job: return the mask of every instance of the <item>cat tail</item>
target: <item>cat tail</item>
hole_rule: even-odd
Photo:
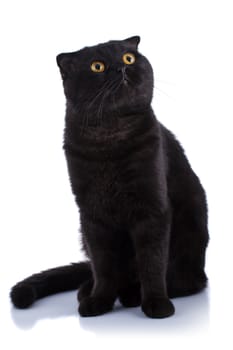
[[[81,284],[92,277],[91,267],[89,262],[81,262],[79,263],[74,263],[70,265],[53,268],[33,275],[19,282],[11,289],[10,296],[11,300],[15,307],[22,309],[26,308],[30,306],[37,300],[47,296],[61,292],[78,289]]]

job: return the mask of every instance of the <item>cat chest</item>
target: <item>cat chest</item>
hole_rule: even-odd
[[[68,168],[69,170],[72,189],[81,212],[84,212],[93,217],[103,219],[103,217],[111,220],[115,223],[126,223],[130,218],[148,207],[154,207],[156,203],[157,199],[155,191],[155,182],[156,176],[153,164],[153,158],[145,160],[135,156],[128,157],[122,160],[112,161],[90,161],[74,157],[70,157],[67,153]]]
[[[92,175],[85,179],[83,179],[83,189],[85,188],[84,198],[87,205],[91,205],[92,202],[100,207],[103,207],[108,210],[110,206],[116,206],[121,196],[125,193],[126,189],[126,184],[124,180],[120,175],[120,171],[115,167],[107,164],[103,164],[92,170]]]
[[[81,163],[77,161],[69,161],[68,165],[72,187],[74,193],[78,204],[80,208],[91,213],[99,214],[103,212],[110,215],[116,215],[121,212],[126,211],[130,204],[134,192],[136,192],[138,179],[138,171],[131,166],[119,163],[108,162],[104,163]]]

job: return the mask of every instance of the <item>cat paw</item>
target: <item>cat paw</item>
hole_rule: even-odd
[[[140,305],[141,305],[141,301],[140,284],[136,284],[129,286],[119,291],[119,300],[124,307],[136,307]]]
[[[81,316],[85,317],[92,316],[96,316],[109,312],[113,307],[114,302],[107,299],[103,297],[96,297],[92,296],[94,297],[87,297],[81,300],[78,311]]]
[[[146,316],[150,317],[151,318],[165,318],[170,316],[174,314],[175,310],[175,309],[172,303],[168,298],[162,297],[159,297],[155,298],[150,298],[143,301],[142,305],[142,309]]]
[[[77,298],[79,302],[90,295],[93,287],[93,280],[89,280],[85,282],[80,286],[80,287],[78,291]]]

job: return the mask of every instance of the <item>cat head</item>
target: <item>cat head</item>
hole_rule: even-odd
[[[145,57],[138,52],[138,45],[140,41],[140,37],[136,36],[120,41],[112,41],[92,47],[86,47],[79,51],[68,53],[59,54],[57,57],[57,63],[60,69],[61,75],[63,80],[64,92],[69,106],[81,114],[88,113],[93,120],[105,116],[109,117],[114,114],[121,116],[137,113],[144,110],[150,106],[152,98],[153,88],[153,74],[151,65]]]

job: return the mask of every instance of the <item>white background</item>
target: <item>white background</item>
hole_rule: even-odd
[[[0,235],[0,314],[1,348],[8,349],[18,348],[31,349],[51,348],[56,349],[96,348],[142,347],[191,349],[214,345],[232,349],[231,327],[232,297],[232,163],[233,67],[232,39],[233,27],[232,1],[189,1],[166,1],[110,0],[82,1],[20,1],[2,0],[0,7],[0,175],[1,230]],[[207,291],[197,296],[175,300],[176,316],[162,320],[147,320],[138,308],[125,310],[118,307],[114,312],[95,318],[81,319],[77,313],[76,293],[71,292],[48,298],[37,303],[28,311],[13,310],[7,294],[14,283],[30,274],[46,268],[81,260],[78,211],[71,193],[62,146],[65,104],[60,76],[55,60],[56,55],[61,52],[77,50],[83,47],[112,39],[123,39],[132,35],[141,35],[140,51],[148,57],[154,67],[155,87],[153,106],[158,119],[174,132],[182,143],[193,167],[199,176],[207,192],[209,205],[209,225],[211,238],[207,259],[207,271],[210,281],[210,286]]]

